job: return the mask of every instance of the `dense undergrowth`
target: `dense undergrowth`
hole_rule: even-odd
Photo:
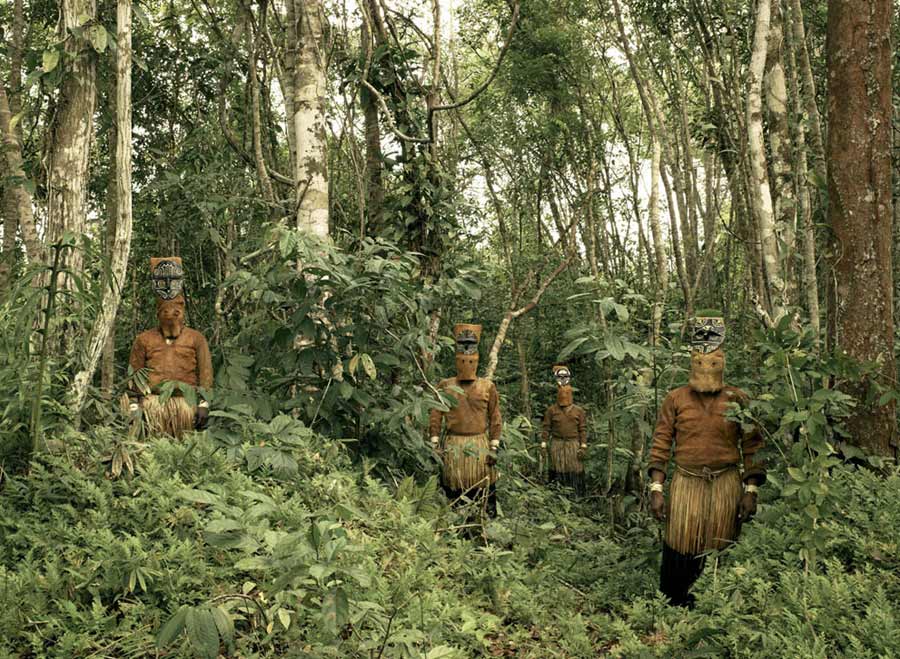
[[[521,475],[524,454],[512,449],[502,458],[501,517],[484,531],[489,540],[465,538],[464,518],[447,507],[433,479],[420,483],[377,479],[368,463],[352,464],[342,445],[312,433],[294,432],[287,468],[282,460],[235,460],[201,434],[181,442],[159,439],[142,446],[120,444],[111,430],[98,428],[90,435],[71,435],[60,453],[36,457],[28,474],[7,478],[0,495],[0,657],[292,656],[297,657],[509,657],[692,656],[890,657],[900,652],[900,622],[895,604],[900,598],[900,474],[883,477],[842,465],[833,471],[830,486],[836,512],[822,521],[824,549],[812,563],[800,559],[799,513],[778,497],[778,476],[765,492],[759,517],[744,531],[739,545],[712,560],[697,586],[698,606],[693,612],[667,606],[656,591],[660,529],[632,505],[594,495],[576,502]],[[136,469],[113,478],[109,468],[126,453]]]

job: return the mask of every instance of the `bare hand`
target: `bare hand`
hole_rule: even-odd
[[[653,491],[650,495],[650,509],[655,518],[659,521],[663,521],[666,519],[665,504],[665,499],[662,492]]]
[[[485,457],[485,463],[490,467],[496,466],[497,460],[497,452],[492,450],[487,453]]]
[[[748,492],[743,494],[739,503],[738,514],[738,519],[742,522],[749,522],[756,513],[757,511],[757,494],[750,492]]]

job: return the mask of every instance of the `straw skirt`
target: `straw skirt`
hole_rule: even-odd
[[[195,408],[187,403],[183,396],[170,396],[164,403],[160,403],[159,397],[155,395],[150,395],[143,398],[141,406],[144,428],[148,435],[159,435],[164,434],[179,438],[185,433],[194,430]],[[123,396],[122,402],[123,410],[127,416],[129,403],[127,396]]]
[[[447,489],[465,491],[474,488],[485,488],[497,481],[497,471],[486,464],[485,458],[489,451],[489,439],[487,434],[469,436],[447,435],[444,441],[443,458],[443,484]]]
[[[680,554],[697,555],[706,551],[722,549],[735,540],[738,531],[737,516],[739,503],[742,493],[742,483],[739,471],[735,466],[709,478],[690,475],[678,468],[673,477],[670,490],[668,519],[666,531],[666,544]]]
[[[567,474],[571,473],[582,474],[584,471],[584,465],[578,454],[579,450],[579,443],[577,439],[559,439],[555,438],[550,441],[549,451],[550,471],[560,474]]]

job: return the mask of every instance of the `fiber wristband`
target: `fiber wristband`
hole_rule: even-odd
[[[658,482],[654,482],[650,484],[649,489],[650,492],[658,492],[663,493],[664,489],[663,483]]]

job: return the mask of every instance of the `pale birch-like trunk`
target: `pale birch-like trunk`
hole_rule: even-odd
[[[90,155],[96,99],[96,56],[90,43],[83,37],[76,37],[71,31],[80,29],[84,21],[96,21],[96,0],[60,0],[59,39],[65,39],[64,52],[58,65],[66,67],[58,96],[49,154],[48,209],[48,222],[45,242],[48,246],[59,242],[65,233],[70,233],[79,239],[85,232],[86,226]],[[65,252],[65,266],[75,274],[82,272],[82,252],[74,248]],[[72,287],[73,283],[63,276],[64,286]]]
[[[785,300],[792,305],[797,304],[797,289],[792,266],[792,261],[795,253],[796,219],[796,206],[791,153],[792,149],[788,114],[786,77],[783,61],[783,13],[781,0],[771,0],[771,17],[766,59],[765,87],[766,91],[766,107],[768,111],[768,131],[773,177],[773,203],[776,239],[780,237],[780,243],[776,242],[776,247],[780,249],[780,267],[785,283]]]
[[[530,421],[533,413],[530,397],[530,382],[528,368],[527,356],[524,343],[521,337],[516,337],[516,345],[519,363],[520,379],[520,389],[522,412],[523,416]]]
[[[327,162],[325,120],[326,66],[324,38],[325,17],[322,0],[293,0],[298,42],[294,67],[293,123],[296,142],[296,161],[294,173],[295,198],[296,210],[295,215],[297,228],[324,239],[329,237],[329,191],[327,179]]]
[[[757,7],[756,23],[749,72],[749,85],[746,108],[748,143],[750,162],[751,193],[762,254],[766,300],[763,309],[765,322],[770,325],[775,323],[785,314],[784,305],[785,285],[783,277],[775,227],[775,215],[767,167],[763,129],[763,114],[762,91],[769,37],[771,0],[760,0]]]
[[[655,268],[657,279],[657,296],[654,303],[652,324],[651,345],[658,345],[661,332],[661,325],[668,286],[668,271],[660,220],[660,198],[659,189],[661,150],[659,140],[653,137],[652,144],[651,173],[649,207],[648,211],[650,227],[653,243],[653,251],[655,259]]]
[[[794,45],[797,50],[799,69],[805,103],[805,118],[809,126],[809,133],[812,139],[813,166],[816,173],[824,183],[826,177],[825,164],[825,151],[821,119],[817,104],[815,81],[813,76],[804,24],[803,14],[800,0],[791,0],[791,23]]]
[[[74,376],[71,393],[72,409],[79,415],[85,400],[88,388],[111,329],[114,325],[123,287],[130,253],[132,229],[132,119],[131,86],[132,50],[131,25],[132,0],[117,0],[116,110],[116,146],[115,159],[116,181],[116,227],[114,239],[110,248],[111,258],[109,278],[104,284],[103,298],[99,314],[91,328],[81,370]]]

